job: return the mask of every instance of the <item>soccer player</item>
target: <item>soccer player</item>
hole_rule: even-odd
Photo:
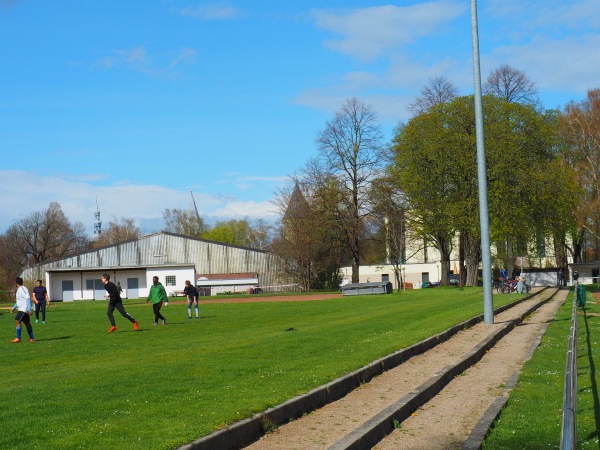
[[[196,319],[200,319],[199,318],[198,293],[196,288],[191,283],[189,280],[186,280],[185,285],[184,292],[188,299],[188,319],[192,319],[192,304],[195,304]]]
[[[155,317],[153,326],[157,326],[159,318],[161,320],[163,327],[166,323],[166,320],[160,312],[163,302],[166,302],[168,299],[165,288],[163,286],[159,281],[158,276],[153,276],[153,284],[150,289],[147,301],[152,301],[154,314]]]
[[[133,325],[135,332],[139,329],[137,321],[129,314],[125,310],[119,292],[118,288],[114,283],[110,282],[110,274],[103,274],[101,278],[107,292],[104,296],[105,298],[109,298],[109,302],[107,314],[112,327],[107,331],[111,333],[117,330],[115,320],[113,314],[114,309],[118,310],[122,316],[129,320]]]
[[[16,296],[16,304],[10,309],[10,313],[17,309],[16,320],[16,338],[11,342],[16,343],[21,342],[22,323],[24,323],[30,337],[29,342],[34,342],[34,338],[33,331],[30,319],[30,314],[32,311],[30,294],[27,288],[23,284],[23,279],[18,276],[15,280],[17,289]]]
[[[35,323],[37,324],[39,321],[39,313],[41,309],[42,315],[42,323],[45,324],[46,312],[46,306],[50,304],[49,296],[48,295],[47,290],[42,284],[42,280],[37,280],[36,285],[33,289],[34,298],[33,299],[35,303],[35,314],[36,318]]]

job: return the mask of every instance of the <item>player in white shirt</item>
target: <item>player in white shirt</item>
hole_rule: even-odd
[[[11,342],[16,343],[21,342],[22,323],[24,323],[30,338],[28,342],[34,342],[34,338],[33,331],[30,319],[30,315],[32,311],[30,292],[23,284],[23,279],[18,276],[15,280],[17,289],[16,294],[16,304],[10,309],[10,313],[16,310],[17,311],[15,320],[16,322],[16,338]]]

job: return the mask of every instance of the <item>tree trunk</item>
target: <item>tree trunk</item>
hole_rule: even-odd
[[[440,254],[440,263],[441,267],[440,282],[443,286],[448,284],[448,276],[450,268],[451,241],[451,239],[444,236],[436,236],[435,241],[437,249]]]
[[[459,271],[460,269],[459,278],[459,287],[464,287],[466,282],[466,274],[464,244],[465,246],[464,239],[464,233],[461,232],[459,235]]]
[[[507,248],[507,257],[506,266],[509,276],[513,273],[515,264],[514,244],[514,240],[510,237],[506,240]]]
[[[360,258],[357,250],[354,254],[353,256],[352,263],[352,283],[359,283],[359,274]]]
[[[479,235],[475,236],[470,236],[465,233],[464,244],[467,277],[466,286],[477,286],[478,280],[479,265],[481,261],[481,240]]]

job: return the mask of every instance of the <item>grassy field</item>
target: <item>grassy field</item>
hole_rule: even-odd
[[[484,444],[484,449],[536,449],[559,448],[560,441],[565,368],[573,298],[572,292],[544,335],[541,345],[524,367],[516,387],[511,393],[508,403]],[[578,363],[577,448],[600,448],[598,432],[600,428],[600,406],[595,365],[600,359],[600,306],[594,302],[589,291],[585,308],[579,308]]]
[[[0,317],[0,350],[2,354],[0,398],[0,448],[86,449],[173,448],[305,392],[381,357],[481,313],[483,309],[481,288],[434,288],[380,296],[368,296],[322,301],[201,305],[201,320],[187,320],[186,304],[171,303],[161,311],[167,318],[167,326],[154,327],[151,305],[126,300],[126,310],[140,322],[140,331],[134,332],[130,323],[116,314],[118,332],[110,334],[105,302],[83,302],[54,304],[48,309],[47,324],[33,325],[37,342],[14,344],[14,317],[5,311]],[[520,298],[515,294],[494,296],[495,307]]]

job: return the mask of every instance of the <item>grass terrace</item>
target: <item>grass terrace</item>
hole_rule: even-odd
[[[516,387],[511,392],[508,402],[483,446],[484,449],[538,449],[559,448],[561,428],[566,357],[573,301],[573,291],[569,296],[545,334],[540,345],[530,360],[525,364]],[[588,286],[586,308],[579,308],[578,361],[577,448],[600,449],[598,433],[600,429],[600,405],[596,367],[600,362],[600,306],[594,300]]]
[[[116,313],[118,331],[108,335],[109,322],[106,316],[106,302],[53,303],[47,310],[47,324],[34,325],[36,343],[11,344],[14,334],[14,317],[4,308],[0,317],[0,350],[2,354],[0,398],[0,448],[21,449],[44,448],[128,449],[138,448],[167,449],[188,443],[236,421],[276,405],[356,369],[376,359],[442,331],[483,311],[482,288],[439,287],[377,296],[361,296],[323,301],[200,304],[201,320],[188,320],[186,303],[172,303],[162,310],[168,325],[153,327],[152,305],[139,301],[125,300],[125,308],[140,322],[140,332],[134,332],[131,324]],[[495,307],[521,298],[518,294],[494,296]],[[551,366],[552,371],[564,369],[562,361]]]

